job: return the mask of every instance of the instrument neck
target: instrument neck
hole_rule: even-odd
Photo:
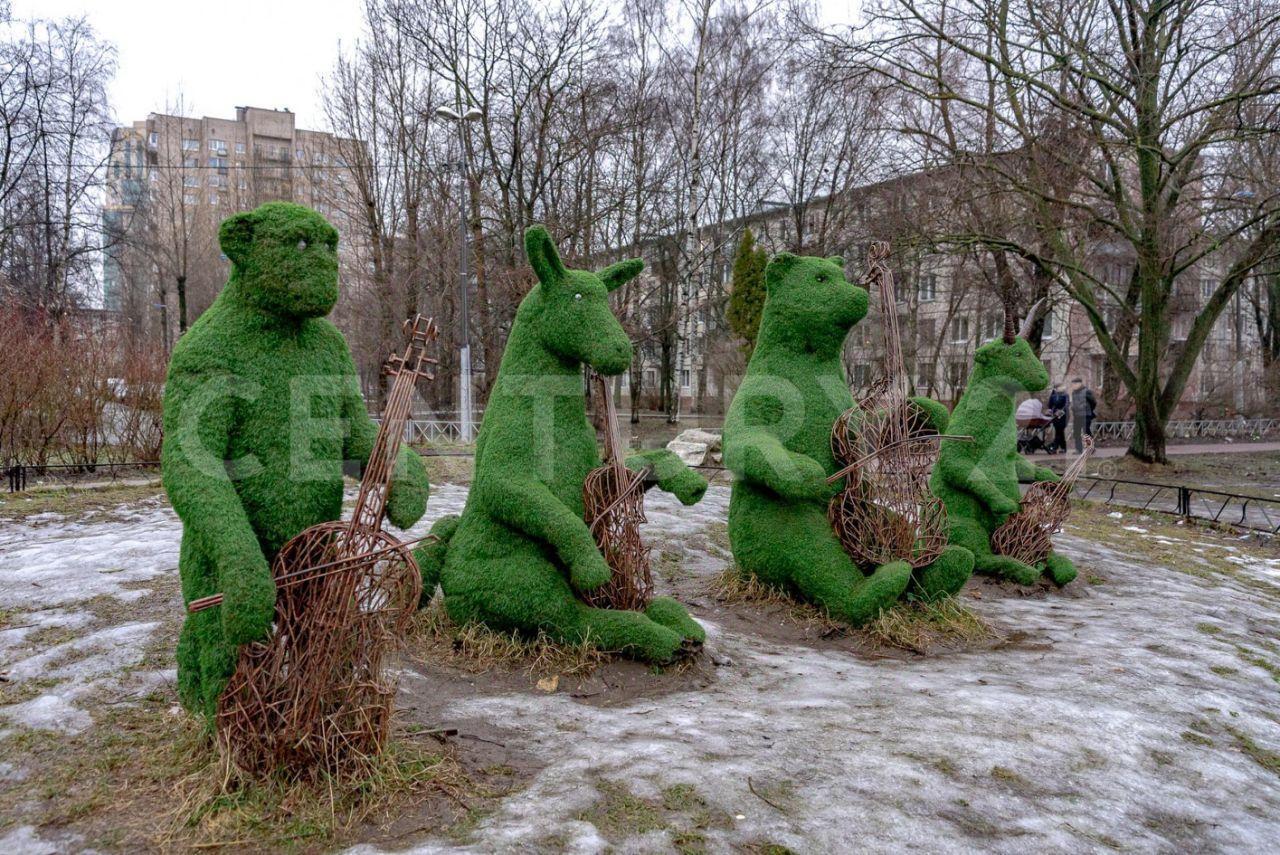
[[[624,451],[616,411],[608,378],[593,371],[592,375],[596,382],[600,399],[603,404],[604,433],[605,437],[605,462],[616,465],[623,465],[623,457]]]
[[[896,296],[893,276],[886,258],[877,264],[875,271],[881,305],[883,331],[886,348],[885,353],[885,374],[889,379],[891,393],[897,398],[905,399],[908,388],[908,381],[902,348],[896,303]]]
[[[402,365],[395,378],[388,396],[387,405],[365,468],[350,526],[352,534],[359,530],[380,532],[387,501],[390,484],[409,413],[417,374],[413,367]]]

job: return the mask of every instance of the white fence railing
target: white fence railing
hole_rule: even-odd
[[[1171,439],[1219,438],[1252,438],[1280,433],[1280,419],[1221,419],[1217,420],[1172,420],[1166,425],[1167,436]],[[1135,428],[1134,421],[1103,421],[1093,423],[1093,433],[1096,440],[1103,441],[1109,440],[1128,441],[1132,439]]]
[[[414,416],[407,420],[403,438],[405,442],[417,444],[448,443],[460,443],[462,439],[462,422],[456,412],[438,415],[426,415]],[[477,413],[472,423],[473,437],[480,424],[482,413]],[[380,417],[374,416],[374,421],[380,423]]]

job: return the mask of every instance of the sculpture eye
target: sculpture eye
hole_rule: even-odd
[[[825,274],[817,274],[816,279],[818,282],[823,283],[827,282],[829,277]]]
[[[300,251],[306,250],[309,245],[307,240],[304,238],[298,241],[297,245],[297,249]]]
[[[582,294],[580,293],[575,293],[574,296],[574,300],[579,302],[582,298]]]

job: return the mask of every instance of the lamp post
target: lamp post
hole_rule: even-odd
[[[479,108],[473,107],[462,114],[446,106],[439,106],[435,112],[436,117],[455,122],[457,126],[460,151],[459,170],[460,231],[459,270],[462,321],[459,357],[460,369],[460,392],[461,442],[470,443],[473,437],[472,413],[471,360],[469,333],[469,296],[471,275],[470,270],[467,195],[467,177],[469,170],[468,154],[465,139],[464,123],[482,118],[484,114]]]

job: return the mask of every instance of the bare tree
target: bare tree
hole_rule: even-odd
[[[1228,167],[1226,151],[1237,140],[1270,136],[1278,131],[1275,95],[1279,91],[1280,7],[1273,0],[1088,0],[1083,5],[1027,0],[888,0],[862,31],[828,35],[849,74],[874,74],[918,100],[935,105],[947,101],[961,119],[957,137],[983,153],[982,135],[993,136],[988,153],[967,158],[967,164],[1010,193],[1028,230],[990,230],[981,228],[967,237],[987,248],[1003,248],[1032,263],[1083,306],[1111,369],[1132,397],[1137,428],[1128,453],[1143,460],[1165,462],[1166,427],[1213,325],[1252,271],[1275,254],[1280,239],[1280,194],[1275,186],[1247,186]],[[1171,337],[1178,283],[1195,275],[1216,280],[1202,305],[1193,310],[1184,336]],[[1125,282],[1106,277],[1099,265],[1098,248],[1110,245],[1132,268]],[[1129,317],[1137,346],[1131,359],[1117,317]],[[916,61],[922,53],[944,55],[940,65]],[[1049,146],[1043,138],[1073,141]]]
[[[0,163],[0,285],[29,312],[55,320],[91,296],[95,281],[93,267],[102,245],[96,195],[103,182],[109,150],[110,127],[105,89],[115,69],[114,48],[100,40],[84,18],[70,18],[55,22],[39,20],[7,24],[0,45],[4,61],[0,77],[0,111],[5,122]]]

